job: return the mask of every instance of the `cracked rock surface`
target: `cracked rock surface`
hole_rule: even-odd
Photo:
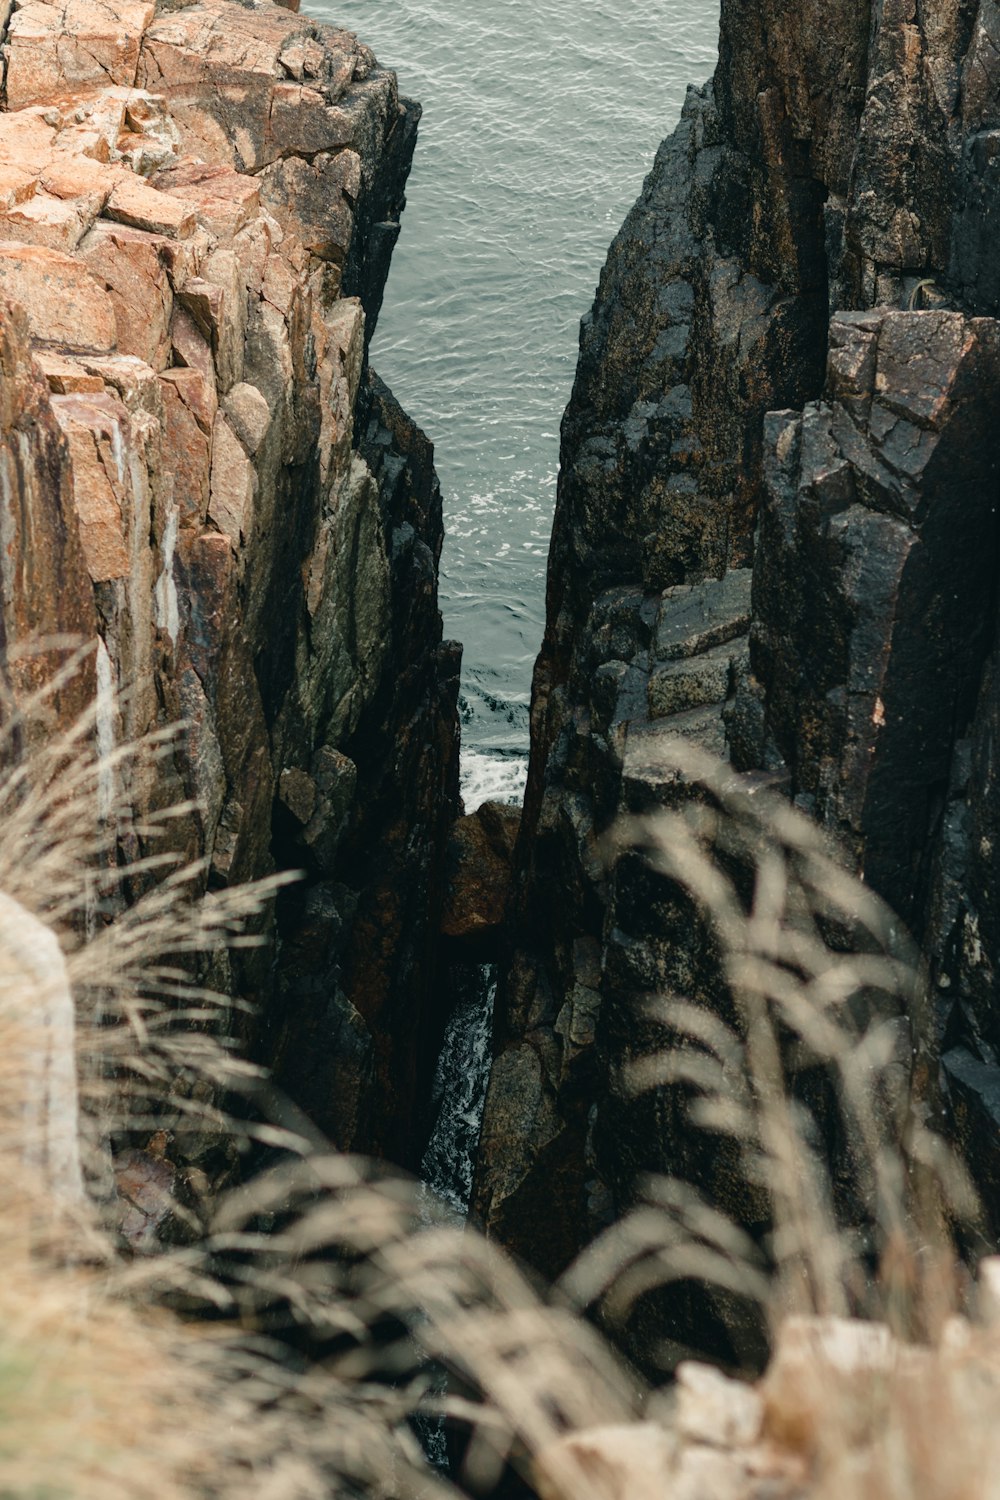
[[[457,808],[457,647],[442,643],[436,591],[442,515],[431,447],[366,364],[398,223],[419,113],[356,37],[271,4],[205,0],[190,5],[27,0],[0,15],[6,108],[0,114],[0,499],[2,622],[7,645],[61,632],[99,641],[96,671],[108,688],[100,732],[117,744],[182,718],[189,729],[170,757],[129,789],[136,811],[177,798],[197,805],[172,826],[176,853],[205,861],[210,886],[252,879],[279,867],[304,870],[306,879],[283,896],[263,948],[220,966],[211,978],[258,1005],[248,1040],[277,1070],[279,1082],[337,1144],[411,1159],[419,1136],[416,1101],[439,1034],[434,963],[447,830]],[[12,668],[15,696],[28,691],[45,662]],[[59,703],[68,717],[93,688],[92,677]]]
[[[531,767],[512,889],[512,953],[498,993],[495,1053],[475,1194],[478,1216],[496,1236],[552,1274],[635,1196],[635,1170],[678,1171],[689,1155],[688,1130],[669,1109],[645,1127],[613,1094],[611,1079],[640,1043],[626,1018],[647,989],[667,986],[708,1006],[721,1003],[694,923],[671,923],[655,885],[608,863],[603,837],[620,815],[662,803],[670,781],[661,747],[678,732],[781,787],[828,828],[851,865],[898,909],[923,947],[940,1001],[938,1030],[928,1040],[955,1128],[996,1211],[1000,1157],[993,1147],[1000,1115],[1000,933],[997,627],[1000,455],[995,414],[1000,295],[995,249],[1000,210],[1000,10],[994,2],[722,0],[719,67],[708,86],[693,88],[606,260],[593,308],[583,320],[576,383],[565,415],[544,640],[533,683]],[[569,1043],[567,1006],[592,1018],[584,1041]]]

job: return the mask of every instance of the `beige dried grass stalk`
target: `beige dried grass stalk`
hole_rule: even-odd
[[[716,935],[735,1020],[673,995],[648,1002],[676,1045],[630,1064],[628,1087],[690,1090],[694,1123],[741,1142],[750,1189],[772,1203],[773,1232],[763,1245],[689,1184],[662,1178],[649,1184],[645,1203],[587,1252],[552,1302],[493,1246],[442,1223],[422,1189],[349,1157],[307,1152],[308,1129],[256,1127],[285,1159],[228,1195],[203,1238],[181,1250],[123,1262],[65,1166],[66,1126],[36,1101],[37,1129],[27,1128],[23,1084],[51,1039],[52,994],[73,997],[86,1144],[99,1164],[108,1132],[156,1123],[166,1106],[193,1129],[249,1135],[214,1104],[221,1090],[260,1084],[225,1037],[231,1005],[197,982],[193,960],[258,921],[278,882],[203,896],[203,870],[169,853],[173,808],[134,826],[133,793],[174,748],[177,730],[155,734],[138,749],[100,745],[91,709],[67,731],[33,729],[81,663],[70,657],[60,675],[8,714],[0,740],[0,1220],[5,1226],[5,1274],[0,1280],[0,1494],[72,1500],[326,1500],[343,1497],[419,1500],[455,1493],[424,1461],[409,1421],[414,1411],[447,1413],[469,1431],[463,1478],[483,1493],[507,1464],[544,1475],[545,1492],[570,1500],[609,1500],[608,1483],[560,1439],[572,1432],[632,1421],[643,1408],[644,1389],[572,1304],[603,1297],[606,1312],[621,1317],[650,1288],[700,1277],[783,1318],[791,1309],[882,1312],[908,1331],[938,1327],[950,1302],[947,1218],[970,1208],[963,1178],[949,1200],[939,1178],[956,1167],[909,1103],[910,1058],[900,1061],[898,1010],[919,1011],[920,971],[891,915],[840,868],[808,821],[679,744],[676,761],[686,786],[675,811],[621,832],[699,906]],[[805,1064],[835,1078],[865,1204],[866,1256],[859,1254],[858,1223],[844,1220],[798,1079]],[[903,1405],[896,1402],[879,1459],[863,1476],[836,1465],[836,1430],[825,1475],[840,1476],[838,1493],[868,1496],[902,1444],[909,1472],[920,1458]],[[42,924],[50,978],[10,953]],[[163,1295],[212,1314],[192,1323],[156,1303]],[[944,1494],[885,1482],[885,1495]],[[435,1368],[450,1373],[448,1394],[433,1377]]]
[[[930,1104],[914,1090],[930,1037],[924,977],[915,947],[892,912],[844,868],[821,829],[762,784],[743,777],[680,739],[666,752],[676,769],[674,806],[616,829],[611,857],[636,848],[710,929],[730,1007],[728,1018],[681,994],[651,997],[644,1013],[664,1031],[664,1050],[628,1061],[618,1082],[628,1091],[684,1090],[690,1127],[734,1141],[750,1199],[765,1206],[769,1232],[752,1239],[733,1218],[705,1201],[696,1184],[661,1178],[647,1184],[644,1204],[597,1241],[568,1275],[564,1287],[580,1303],[604,1299],[605,1311],[620,1319],[637,1298],[656,1286],[695,1280],[763,1306],[772,1325],[794,1313],[873,1316],[910,1335],[936,1331],[956,1302],[956,1261],[950,1230],[976,1218],[974,1195],[961,1165],[925,1121]],[[836,1182],[826,1142],[839,1132],[845,1144]]]
[[[192,808],[168,808],[136,826],[132,799],[178,742],[176,727],[110,751],[92,708],[61,730],[53,705],[87,658],[69,650],[64,665],[37,693],[7,704],[0,744],[0,1216],[5,1229],[5,1276],[0,1279],[0,1494],[108,1500],[151,1494],[162,1500],[326,1500],[343,1495],[419,1500],[451,1492],[443,1478],[428,1468],[409,1422],[415,1409],[458,1413],[472,1434],[465,1469],[482,1485],[509,1459],[523,1464],[569,1429],[633,1410],[636,1392],[596,1333],[566,1310],[546,1308],[521,1274],[486,1242],[441,1224],[424,1190],[343,1156],[302,1157],[309,1133],[226,1120],[213,1102],[225,1088],[252,1091],[261,1080],[236,1055],[224,1031],[231,1004],[198,983],[188,959],[244,938],[245,923],[257,921],[283,878],[205,896],[202,868],[170,852],[170,827]],[[251,1134],[285,1149],[285,1161],[224,1199],[209,1234],[181,1249],[123,1261],[82,1190],[81,1166],[62,1162],[77,1111],[66,1045],[76,1050],[82,1147],[92,1181],[106,1162],[108,1137],[186,1113],[192,1130],[229,1131],[241,1145]],[[560,1461],[579,1500],[604,1500],[569,1457]],[[446,1396],[431,1378],[429,1360],[453,1372],[466,1394]],[[162,1297],[211,1314],[211,1321],[182,1321],[160,1302]],[[64,1007],[54,1035],[54,1001]]]
[[[508,1461],[524,1469],[532,1455],[551,1450],[565,1432],[634,1416],[641,1401],[640,1385],[590,1325],[563,1306],[548,1306],[508,1257],[477,1234],[441,1221],[424,1191],[352,1158],[311,1156],[307,1161],[279,1166],[232,1195],[220,1211],[210,1247],[217,1264],[230,1258],[244,1320],[265,1325],[282,1309],[305,1327],[349,1340],[349,1348],[328,1362],[328,1372],[348,1386],[388,1376],[409,1387],[423,1413],[451,1415],[470,1433],[462,1472],[478,1492],[487,1491]],[[569,1491],[583,1500],[604,1500],[569,1453],[560,1460],[572,1480]],[[426,1362],[450,1372],[453,1394],[434,1393]]]
[[[0,885],[4,899],[5,965],[17,964],[19,979],[7,983],[8,1000],[0,1024],[17,1024],[22,1044],[0,1050],[0,1097],[19,1099],[29,1054],[66,1071],[66,1045],[54,1052],[55,1005],[62,1006],[61,1030],[74,1032],[84,1129],[79,1143],[90,1171],[99,1170],[104,1137],[163,1109],[169,1094],[173,1111],[199,1117],[204,1128],[220,1127],[210,1101],[225,1088],[251,1079],[255,1072],[236,1056],[227,1035],[232,1002],[196,983],[196,957],[250,940],[246,925],[258,921],[287,875],[207,896],[203,862],[186,860],[171,845],[172,826],[196,810],[192,802],[157,810],[138,823],[132,808],[137,789],[155,778],[162,760],[178,751],[184,728],[175,725],[154,731],[137,744],[109,745],[99,729],[97,699],[67,726],[60,726],[53,706],[89,663],[90,650],[45,642],[47,661],[58,647],[65,659],[42,686],[16,703],[8,699],[0,731]],[[37,957],[45,946],[49,976],[41,991]],[[92,1131],[85,1127],[95,1109],[101,1118]],[[26,1153],[38,1157],[45,1149],[36,1141]],[[39,1024],[35,1036],[26,1023],[32,1014]]]
[[[122,1260],[83,1189],[79,1147],[89,1148],[91,1174],[106,1161],[108,1137],[160,1118],[164,1109],[189,1116],[192,1130],[229,1131],[239,1144],[253,1132],[288,1149],[302,1144],[294,1132],[225,1120],[213,1101],[222,1089],[254,1084],[256,1073],[236,1057],[224,1030],[231,1003],[198,983],[194,961],[205,952],[245,941],[285,877],[205,896],[202,867],[170,852],[169,828],[190,806],[157,812],[137,827],[131,809],[135,788],[173,750],[182,731],[174,727],[109,751],[93,706],[62,730],[54,706],[88,657],[64,643],[45,643],[67,658],[42,688],[5,705],[0,744],[0,1217],[4,1235],[4,1273],[0,1280],[0,1494],[65,1500],[131,1500],[143,1493],[165,1500],[326,1500],[339,1494],[428,1495],[437,1491],[407,1425],[408,1403],[392,1389],[343,1382],[306,1361],[293,1362],[284,1346],[249,1333],[230,1289],[212,1272],[213,1245],[197,1244],[130,1264]],[[214,1310],[216,1323],[185,1323],[155,1300],[163,1290]]]

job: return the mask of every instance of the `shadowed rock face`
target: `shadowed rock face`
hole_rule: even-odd
[[[485,802],[473,813],[459,819],[452,830],[448,851],[448,886],[442,920],[441,934],[456,962],[495,960],[503,929],[513,856],[520,819],[519,808],[495,802]]]
[[[667,1111],[653,1130],[608,1092],[615,1067],[643,1040],[626,1020],[643,992],[665,985],[711,1005],[722,1003],[701,928],[626,860],[609,870],[600,838],[622,811],[644,810],[672,796],[658,744],[679,732],[780,784],[836,834],[850,863],[903,914],[923,943],[948,1013],[948,1063],[967,1138],[994,1136],[1000,1090],[983,1082],[1000,1055],[996,970],[1000,954],[995,653],[1000,435],[995,418],[1000,295],[995,259],[1000,111],[1000,15],[992,1],[821,4],[723,0],[719,64],[713,84],[693,90],[609,254],[592,311],[583,320],[576,385],[563,423],[562,464],[549,574],[546,633],[533,684],[531,767],[512,895],[513,953],[498,995],[496,1049],[474,1202],[491,1231],[551,1274],[629,1199],[634,1167],[674,1170],[685,1161],[684,1125]],[[979,1152],[983,1180],[1000,1181],[1000,1165]]]
[[[457,807],[457,648],[442,643],[435,584],[443,527],[431,446],[366,366],[420,115],[357,38],[270,4],[28,3],[15,5],[2,33],[7,108],[0,115],[0,530],[4,644],[62,631],[99,642],[96,673],[106,691],[101,733],[114,744],[180,718],[190,725],[174,756],[130,789],[136,810],[190,797],[198,806],[173,827],[177,853],[206,861],[210,886],[254,878],[281,866],[305,870],[305,880],[281,903],[266,946],[213,976],[258,1004],[253,1043],[286,1088],[340,1146],[419,1157],[416,1102],[440,1030],[433,968],[447,830]],[[11,669],[19,695],[50,668],[43,657]],[[93,670],[59,707],[65,720],[93,690]]]
[[[767,461],[754,585],[751,656],[766,699],[768,728],[787,763],[799,800],[843,837],[850,855],[869,880],[915,928],[923,927],[937,825],[940,821],[956,732],[971,721],[984,659],[990,644],[996,569],[998,434],[984,418],[984,397],[1000,377],[1000,324],[954,312],[911,313],[878,311],[834,316],[826,396],[799,415],[776,413],[767,418]],[[765,746],[741,747],[743,759],[759,765]]]

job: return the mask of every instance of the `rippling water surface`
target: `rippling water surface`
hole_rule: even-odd
[[[447,634],[463,640],[464,783],[467,807],[488,796],[515,797],[524,780],[531,670],[543,629],[545,564],[555,495],[559,423],[572,386],[580,317],[588,310],[608,245],[638,192],[659,141],[675,124],[688,82],[703,83],[715,66],[718,0],[400,0],[304,0],[303,10],[356,31],[399,76],[401,89],[425,107],[403,223],[372,355],[376,368],[434,442],[445,502],[446,534],[440,592]]]

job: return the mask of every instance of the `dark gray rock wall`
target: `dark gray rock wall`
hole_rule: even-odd
[[[563,426],[562,465],[550,565],[546,633],[534,680],[531,768],[514,882],[512,952],[502,986],[475,1201],[486,1227],[551,1274],[631,1197],[635,1167],[677,1169],[687,1151],[683,1124],[668,1114],[653,1125],[612,1096],[614,1070],[643,1043],[631,1021],[638,995],[663,987],[722,1004],[704,932],[626,860],[609,866],[601,838],[622,811],[643,810],[675,795],[662,746],[677,731],[778,784],[832,830],[851,864],[903,914],[925,946],[941,1002],[942,1034],[966,1120],[999,1121],[978,1069],[999,1060],[1000,889],[994,873],[1000,811],[995,776],[999,454],[995,414],[1000,334],[995,246],[999,178],[1000,14],[991,0],[851,0],[790,6],[782,0],[723,0],[719,65],[712,85],[692,91],[607,259],[593,309],[583,321],[577,379]]]
[[[275,843],[282,864],[306,870],[306,882],[285,895],[279,909],[279,993],[269,1012],[260,1054],[277,1081],[328,1137],[343,1148],[372,1152],[416,1169],[437,1052],[447,1015],[437,933],[446,889],[445,863],[449,834],[458,809],[458,687],[461,647],[442,640],[436,574],[443,537],[441,499],[430,443],[399,406],[386,386],[370,371],[358,403],[359,450],[378,494],[379,544],[388,560],[387,603],[369,619],[362,615],[363,598],[355,598],[357,638],[379,632],[383,669],[356,723],[337,743],[320,746],[305,771],[284,779],[275,816]],[[359,536],[356,547],[372,546]]]

